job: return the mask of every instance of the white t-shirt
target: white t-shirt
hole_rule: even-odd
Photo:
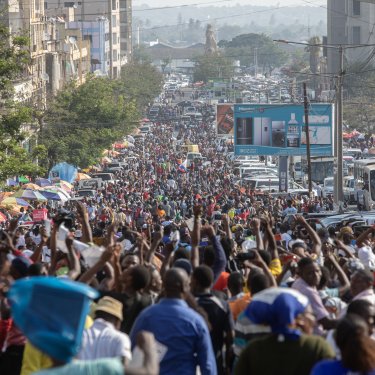
[[[83,360],[90,360],[103,358],[124,357],[130,361],[132,357],[131,352],[131,344],[128,335],[117,330],[115,328],[112,324],[102,319],[96,319],[91,327],[83,331],[81,350],[76,358]]]
[[[372,270],[370,271],[375,271],[375,255],[372,250],[370,246],[364,246],[358,249],[358,256],[361,262],[365,267],[367,269]]]

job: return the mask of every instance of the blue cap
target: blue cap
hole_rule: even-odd
[[[69,280],[42,276],[18,280],[12,286],[8,294],[13,318],[15,323],[33,345],[46,354],[55,359],[65,363],[71,361],[79,351],[86,317],[89,311],[90,300],[98,297],[97,291],[83,284]]]

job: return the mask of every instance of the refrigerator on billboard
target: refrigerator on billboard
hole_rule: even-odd
[[[258,117],[253,119],[254,123],[254,145],[265,146],[270,146],[271,123],[271,119],[269,118]]]
[[[236,134],[237,144],[240,145],[252,145],[253,143],[252,135],[253,127],[253,119],[251,118],[237,118],[236,129]]]

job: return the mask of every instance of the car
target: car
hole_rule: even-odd
[[[147,125],[143,126],[139,128],[140,132],[140,133],[145,134],[147,134],[151,132],[151,127]]]
[[[86,189],[81,189],[83,190],[78,190],[76,194],[79,197],[84,197],[95,198],[96,194],[96,190]]]
[[[92,177],[95,178],[100,178],[102,179],[104,183],[109,183],[113,184],[117,181],[112,173],[104,172],[102,173],[96,173],[92,174]]]

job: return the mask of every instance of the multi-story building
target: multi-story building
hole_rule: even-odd
[[[131,61],[132,55],[132,0],[120,0],[120,47],[121,51],[120,53],[123,60],[124,58],[127,62]]]
[[[45,31],[44,0],[0,0],[0,9],[4,10],[1,15],[1,21],[8,27],[11,34],[18,34],[27,35],[29,39],[30,63],[26,70],[23,78],[15,83],[15,90],[18,95],[18,100],[32,100],[36,107],[44,108],[46,99],[46,83],[48,79],[45,69],[45,51],[46,47],[45,40]]]
[[[110,32],[109,39],[110,54],[109,59],[109,76],[112,78],[117,78],[120,76],[121,66],[125,64],[126,60],[121,58],[120,39],[120,13],[119,0],[100,1],[96,0],[86,0],[82,2],[73,3],[75,8],[75,21],[82,22],[93,21],[97,21],[104,17],[109,20],[109,28]],[[57,1],[55,0],[46,0],[49,1]]]
[[[375,6],[374,1],[368,0],[364,1],[356,0],[328,0],[327,23],[328,28],[327,39],[327,45],[348,45],[375,44]],[[349,48],[345,49],[345,58],[348,64],[360,63],[369,64],[375,52],[374,47]],[[328,68],[328,72],[337,74],[339,70],[340,58],[338,49],[327,48]]]
[[[108,76],[110,68],[110,46],[109,19],[102,17],[95,21],[77,21],[67,23],[67,29],[80,29],[83,37],[83,41],[90,41],[91,72],[101,76]]]

